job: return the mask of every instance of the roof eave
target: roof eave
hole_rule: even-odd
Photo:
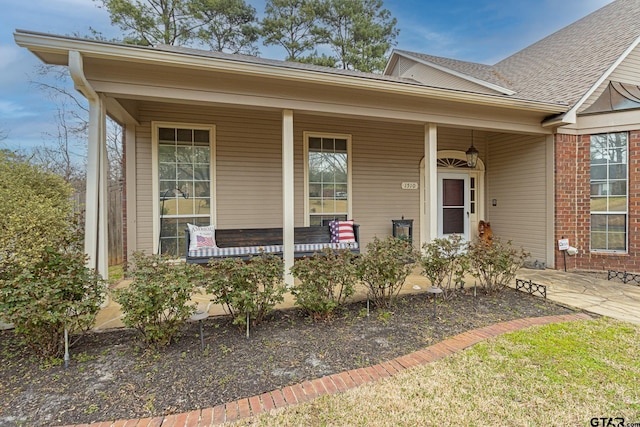
[[[428,97],[433,99],[515,109],[550,114],[559,114],[566,111],[567,105],[539,101],[527,100],[502,96],[432,87],[415,83],[386,81],[360,76],[339,75],[315,70],[296,69],[268,64],[261,64],[217,58],[205,57],[184,53],[161,51],[146,47],[85,40],[17,30],[14,34],[14,39],[19,46],[26,48],[40,58],[42,53],[52,53],[66,56],[71,51],[78,51],[87,57],[119,59],[132,62],[166,64],[182,68],[193,69],[197,68],[222,71],[268,78],[276,78],[302,82],[317,83],[410,96]]]

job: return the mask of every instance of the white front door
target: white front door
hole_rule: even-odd
[[[469,175],[461,173],[438,172],[438,237],[441,238],[456,234],[463,236],[465,241],[469,241],[470,237],[470,206]]]

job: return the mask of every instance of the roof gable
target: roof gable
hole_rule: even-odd
[[[423,78],[416,77],[414,74],[410,76],[402,73],[397,74],[401,77],[409,77],[428,85],[438,85],[438,82],[443,80],[436,77],[439,73],[445,73],[450,76],[449,81],[453,82],[457,80],[459,85],[453,87],[463,89],[468,88],[470,84],[477,90],[490,93],[498,93],[506,95],[513,95],[516,93],[508,87],[505,80],[500,78],[493,70],[492,67],[487,65],[428,55],[415,52],[400,50],[394,50],[393,55],[395,57],[385,71],[385,74],[391,74],[393,66],[398,63],[401,63],[403,59],[407,59],[421,65],[424,68],[429,68],[434,75],[428,75],[426,71]]]
[[[600,9],[497,63],[493,66],[405,51],[394,51],[390,64],[402,55],[454,75],[518,98],[566,104],[577,109],[599,88],[606,87],[608,77],[640,42],[640,5],[638,0],[616,0]]]
[[[599,79],[613,67],[634,43],[640,34],[640,6],[637,0],[617,0],[587,16],[497,63],[493,68],[499,73],[507,77],[519,95],[523,98],[545,100],[551,102],[565,102],[573,106],[597,83]]]

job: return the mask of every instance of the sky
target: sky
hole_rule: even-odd
[[[611,2],[610,0],[386,0],[383,4],[397,20],[397,27],[400,31],[396,48],[479,63],[493,64]],[[0,142],[0,148],[17,149],[49,145],[56,132],[55,116],[58,106],[46,93],[35,85],[35,81],[49,81],[37,75],[38,59],[27,50],[16,45],[13,36],[14,30],[19,29],[62,35],[78,35],[89,34],[92,27],[108,38],[115,38],[123,34],[120,29],[111,25],[108,12],[98,7],[98,2],[91,0],[0,0],[0,5],[4,4],[0,18],[0,135],[5,134],[6,138]],[[277,48],[260,45],[260,56],[275,59],[284,59],[284,53]],[[262,15],[266,0],[246,0]],[[68,78],[67,84],[70,89],[72,85]]]

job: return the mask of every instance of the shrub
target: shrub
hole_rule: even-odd
[[[40,356],[61,356],[64,346],[63,338],[65,328],[73,334],[86,331],[92,324],[103,298],[104,284],[97,274],[85,267],[85,257],[82,253],[82,229],[79,217],[73,215],[73,207],[69,199],[72,189],[62,178],[31,164],[25,159],[5,151],[0,151],[0,317],[14,324],[17,333],[23,337],[27,346]]]
[[[354,256],[349,250],[337,251],[327,248],[322,253],[316,254],[312,257],[297,260],[291,269],[292,274],[299,279],[300,283],[294,286],[291,291],[296,303],[305,310],[316,320],[330,317],[338,307],[354,294],[355,290],[354,283],[356,279],[356,268],[354,262]]]
[[[511,240],[505,243],[494,237],[491,246],[482,241],[470,244],[468,253],[471,270],[471,274],[478,279],[481,285],[487,293],[492,293],[506,286],[514,279],[518,269],[522,267],[524,260],[530,255],[522,249],[517,250],[512,247]]]
[[[64,333],[65,327],[71,335],[84,332],[92,326],[104,296],[104,285],[100,277],[92,270],[85,267],[86,257],[78,251],[66,252],[47,248],[40,259],[24,268],[16,267],[10,271],[5,270],[2,279],[3,285],[0,289],[0,313],[10,322],[14,324],[16,333],[22,335],[28,347],[36,354],[43,357],[56,357],[64,354]]]
[[[441,288],[444,292],[445,296],[459,284],[460,284],[465,273],[469,269],[468,260],[466,254],[467,244],[460,235],[453,235],[448,238],[434,239],[431,243],[423,245],[423,254],[420,258],[420,263],[422,266],[422,274],[428,278],[433,286]]]
[[[208,263],[209,268],[206,273],[206,288],[213,296],[214,302],[221,304],[225,307],[233,318],[233,323],[242,326],[246,326],[248,313],[251,325],[256,325],[261,322],[268,313],[272,311],[276,304],[284,301],[284,294],[285,290],[283,278],[284,264],[281,258],[265,254],[252,258],[247,262],[234,258],[230,258],[219,260],[212,260]]]
[[[195,305],[188,304],[195,290],[194,282],[197,278],[197,266],[189,264],[172,262],[165,256],[155,255],[147,256],[141,252],[135,252],[133,256],[133,262],[130,266],[129,275],[133,281],[128,287],[114,290],[114,298],[122,307],[123,316],[122,320],[125,326],[135,328],[141,333],[146,344],[152,346],[158,346],[170,344],[187,319],[195,312]]]
[[[0,151],[0,231],[0,268],[14,267],[27,268],[47,255],[47,248],[62,249],[70,249],[66,245],[75,231],[73,217],[73,209],[70,198],[73,189],[59,176],[45,171],[40,168],[13,154]]]
[[[413,267],[413,264],[419,255],[410,242],[392,237],[381,240],[376,237],[373,241],[367,244],[366,253],[358,258],[357,264],[357,276],[367,287],[373,303],[378,307],[390,307]]]

